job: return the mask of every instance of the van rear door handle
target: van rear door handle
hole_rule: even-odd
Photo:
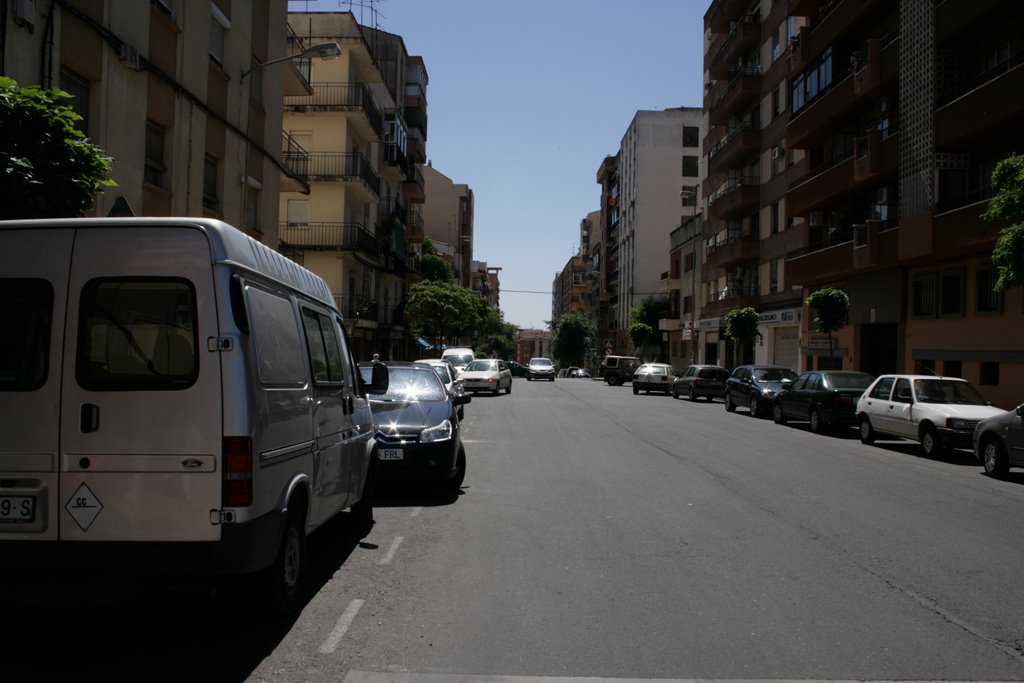
[[[83,403],[81,407],[80,416],[80,429],[82,433],[88,433],[97,431],[99,424],[99,409],[98,405],[87,403]]]

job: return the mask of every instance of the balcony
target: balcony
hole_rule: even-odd
[[[869,39],[865,48],[857,53],[857,58],[862,65],[854,73],[853,91],[850,104],[857,105],[890,89],[895,91],[898,83],[899,55],[899,36],[888,40],[876,39]]]
[[[374,202],[379,198],[381,181],[379,176],[373,169],[368,161],[360,154],[349,154],[326,152],[310,152],[309,157],[309,177],[311,181],[326,182],[340,181],[353,187],[365,202]]]
[[[841,120],[850,114],[849,105],[853,90],[853,78],[847,75],[822,92],[814,99],[792,115],[786,129],[786,138],[791,148],[808,149],[819,144],[832,133],[836,120]]]
[[[407,237],[410,242],[422,242],[425,235],[423,218],[420,213],[410,208],[407,211],[405,222],[407,229]]]
[[[759,177],[742,177],[728,181],[730,182],[708,198],[709,216],[713,219],[726,219],[731,218],[747,209],[755,208],[759,205],[760,194]]]
[[[737,58],[758,44],[760,37],[760,16],[755,14],[748,14],[740,17],[732,27],[722,43],[712,57],[709,68],[710,77],[715,79],[727,77]]]
[[[359,251],[375,259],[380,257],[380,243],[376,236],[359,223],[327,222],[282,222],[279,226],[279,238],[283,246],[289,248],[322,251]]]
[[[714,0],[705,15],[705,25],[715,33],[727,33],[734,18],[739,15],[748,3],[747,0]]]
[[[706,266],[708,270],[719,268],[727,269],[739,263],[758,260],[760,253],[760,242],[757,236],[750,235],[734,236],[724,243],[706,247]]]
[[[382,140],[383,117],[374,102],[370,93],[363,84],[356,82],[352,83],[340,82],[314,82],[312,86],[314,91],[312,96],[284,96],[285,112],[351,112],[358,114],[352,119],[359,137],[371,140]]]
[[[709,110],[709,119],[712,125],[724,125],[731,116],[741,109],[750,104],[760,96],[761,77],[759,67],[753,66],[737,70],[731,73],[729,81],[717,95]]]
[[[792,216],[806,216],[812,211],[831,205],[835,199],[848,193],[853,182],[853,152],[849,151],[840,157],[811,171],[810,176],[794,183],[787,194],[787,215]]]
[[[403,182],[402,188],[403,196],[411,203],[416,203],[421,204],[425,202],[425,180],[421,169],[417,166],[413,166]]]
[[[734,309],[749,307],[758,308],[760,304],[756,286],[737,289],[727,289],[717,292],[711,291],[709,300],[701,307],[701,317],[719,317]]]
[[[936,39],[939,44],[951,39],[955,39],[962,36],[974,36],[979,29],[998,21],[1006,11],[1006,0],[973,0],[969,2],[942,2],[936,3]]]
[[[897,176],[899,160],[899,134],[891,134],[883,140],[881,131],[877,129],[868,130],[864,137],[858,138],[854,141],[853,189],[880,178],[888,178]]]
[[[935,128],[936,146],[941,149],[958,148],[992,135],[997,134],[1003,129],[1016,128],[1024,114],[1024,97],[1020,97],[1024,89],[1024,52],[1013,54],[1003,63],[969,80],[955,96],[940,102],[935,114]]]
[[[870,220],[865,223],[854,225],[853,263],[853,269],[857,272],[895,265],[898,261],[899,241],[899,233],[896,229],[895,221],[884,221]]]
[[[936,204],[933,220],[933,240],[932,247],[935,252],[950,253],[960,253],[982,249],[988,252],[992,249],[1002,226],[998,222],[982,220],[981,215],[988,208],[993,192],[992,187],[986,186],[955,199]]]
[[[759,152],[761,133],[749,121],[732,130],[708,151],[708,173],[712,174],[726,171],[737,163]]]
[[[785,261],[786,280],[791,284],[806,286],[847,276],[853,267],[853,227],[828,235],[822,240],[792,254]]]
[[[338,308],[347,319],[357,324],[359,320],[378,321],[379,313],[379,308],[377,302],[371,298],[359,295],[349,294],[335,297],[335,302]]]
[[[283,131],[281,160],[283,165],[289,170],[282,172],[280,183],[280,192],[300,192],[304,194],[309,194],[310,190],[308,182],[309,168],[309,156],[306,150],[286,132]]]
[[[895,9],[895,4],[890,0],[832,0],[817,3],[822,9],[808,32],[801,32],[800,47],[804,54],[813,60],[828,47],[838,42],[850,42],[849,39],[862,35],[865,30],[878,23],[878,14],[887,10]]]
[[[397,167],[401,172],[404,177],[408,172],[409,162],[405,152],[397,143],[390,142],[384,144],[383,153],[383,162],[387,165]]]

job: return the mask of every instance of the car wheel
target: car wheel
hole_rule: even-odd
[[[467,467],[466,462],[466,456],[464,448],[460,444],[456,460],[456,474],[452,478],[445,481],[445,488],[452,493],[458,493],[460,490],[464,481]]]
[[[859,425],[859,436],[862,443],[870,445],[875,441],[876,434],[867,416],[862,416]]]
[[[458,409],[457,414],[459,421],[462,421],[464,418],[464,409],[461,405]]]
[[[925,455],[929,457],[933,457],[939,454],[943,449],[942,445],[937,432],[933,426],[929,425],[925,425],[922,429],[920,435],[920,441],[922,449]]]
[[[512,383],[510,379],[508,386],[506,388],[506,395],[511,394],[512,390]]]
[[[816,408],[812,408],[809,416],[810,430],[816,434],[822,434],[826,429],[827,425],[822,420],[819,412]]]
[[[692,385],[689,389],[688,393],[688,397],[691,402],[696,402],[697,400],[697,396],[695,391]]]
[[[773,421],[777,424],[785,424],[786,419],[781,406],[780,402],[774,402],[772,409],[772,413]]]
[[[550,379],[551,382],[554,382],[555,380],[555,376],[551,376]]]
[[[985,472],[990,476],[998,478],[1006,475],[1009,468],[1005,449],[1002,443],[996,438],[989,438],[984,444],[982,451],[982,462]]]
[[[679,399],[680,395],[676,387],[672,387],[672,395],[674,399]]]
[[[635,396],[639,394],[639,387],[635,384],[633,384],[632,388],[632,392]]]
[[[732,401],[731,393],[727,392],[724,397],[725,408],[727,412],[735,412],[736,406]]]
[[[307,563],[306,558],[306,540],[304,530],[304,502],[300,495],[289,503],[289,509],[277,554],[273,564],[266,570],[263,578],[267,589],[264,593],[272,602],[272,608],[282,617],[291,617],[298,613],[303,603]]]
[[[756,396],[751,396],[749,406],[749,412],[752,417],[759,417],[760,411],[758,400]]]

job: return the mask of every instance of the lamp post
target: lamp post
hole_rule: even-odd
[[[337,58],[341,55],[341,50],[340,45],[336,42],[323,42],[311,46],[298,53],[274,59],[261,63],[256,63],[248,69],[242,72],[241,79],[243,79],[253,71],[257,69],[261,69],[271,65],[297,59],[316,57],[325,61]]]

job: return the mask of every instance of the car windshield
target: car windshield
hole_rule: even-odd
[[[864,390],[872,383],[874,378],[870,375],[865,373],[831,373],[823,376],[825,389],[853,389]]]
[[[466,354],[462,355],[450,355],[445,357],[445,359],[453,364],[454,366],[459,367],[465,366],[473,360],[473,356]]]
[[[645,365],[637,369],[637,374],[647,374],[662,375],[667,374],[667,369],[665,366],[655,365]]]
[[[373,400],[391,402],[442,401],[447,397],[446,391],[437,376],[426,368],[422,369],[406,367],[389,367],[389,383],[387,392],[383,394],[371,394]],[[372,367],[366,366],[359,368],[364,381],[370,382],[372,376]]]
[[[493,360],[476,360],[471,362],[465,367],[465,371],[497,371],[498,369],[497,361]]]
[[[914,391],[917,401],[924,403],[978,405],[987,405],[988,403],[972,385],[965,381],[937,378],[935,379],[917,379],[913,381]]]
[[[441,381],[446,384],[451,381],[448,371],[447,367],[440,365],[430,365],[431,368]]]
[[[548,359],[544,358],[534,358],[536,359],[531,359],[530,364],[531,366],[552,367],[552,361]]]
[[[753,373],[755,379],[759,381],[770,382],[781,382],[785,380],[792,380],[796,378],[796,373],[786,368],[756,368]]]

